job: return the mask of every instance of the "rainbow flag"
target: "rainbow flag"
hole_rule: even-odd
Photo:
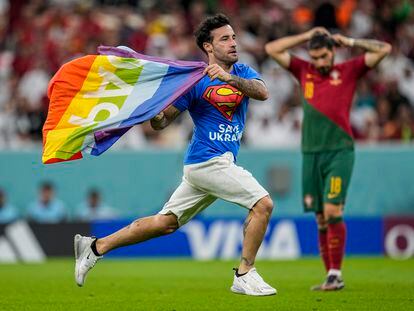
[[[127,47],[100,47],[98,51],[99,55],[89,55],[75,59],[63,65],[51,80],[48,89],[48,96],[50,101],[47,119],[43,128],[43,150],[42,161],[47,164],[78,159],[82,158],[84,154],[100,155],[113,145],[116,141],[134,125],[147,121],[169,106],[202,78],[203,71],[206,66],[205,62],[174,61],[143,55],[138,53]]]

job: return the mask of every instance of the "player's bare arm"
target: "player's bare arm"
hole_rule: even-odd
[[[350,47],[359,47],[366,50],[365,57],[365,64],[370,68],[374,67],[386,56],[391,53],[392,47],[390,44],[385,42],[372,39],[356,39],[343,36],[344,35],[336,34],[331,37],[338,43],[343,46]]]
[[[315,33],[325,33],[329,35],[329,31],[322,27],[316,27],[308,31],[297,35],[284,37],[274,41],[269,42],[265,45],[265,49],[266,53],[270,56],[280,65],[287,70],[290,64],[291,56],[288,51],[290,49],[300,45],[310,40]]]
[[[150,120],[151,126],[154,130],[161,130],[168,126],[172,121],[176,119],[180,112],[177,108],[171,105],[163,111],[160,112],[160,113]]]
[[[256,79],[245,79],[231,74],[225,71],[222,67],[217,64],[212,64],[207,67],[204,72],[206,74],[213,80],[217,78],[222,81],[226,82],[239,90],[248,97],[259,100],[266,100],[269,95],[268,90],[264,82],[260,80]]]

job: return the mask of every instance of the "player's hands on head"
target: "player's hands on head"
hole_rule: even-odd
[[[305,33],[306,36],[309,41],[312,37],[312,36],[316,34],[316,33],[325,34],[329,36],[331,35],[329,31],[326,28],[322,27],[315,27]]]
[[[227,72],[220,66],[217,64],[211,64],[206,67],[204,71],[204,74],[206,74],[210,77],[211,81],[212,81],[217,78],[222,81],[225,82],[229,81],[231,79],[231,75]]]
[[[354,45],[353,44],[354,39],[346,37],[340,34],[335,34],[331,36],[334,41],[340,46],[350,47]]]

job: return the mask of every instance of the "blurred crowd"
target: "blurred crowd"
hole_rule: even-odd
[[[95,54],[99,45],[126,45],[142,53],[173,59],[190,60],[205,60],[204,55],[196,46],[192,34],[196,25],[207,15],[221,11],[230,17],[237,36],[240,61],[260,71],[270,91],[270,98],[265,102],[251,102],[243,143],[248,146],[261,147],[298,146],[300,142],[300,131],[302,114],[300,93],[297,84],[290,75],[265,56],[264,44],[270,40],[305,31],[314,26],[324,26],[332,32],[338,32],[354,38],[374,38],[390,42],[393,46],[392,54],[360,81],[351,114],[351,118],[356,138],[365,143],[388,141],[409,142],[414,140],[414,7],[410,0],[335,0],[331,1],[273,0],[214,0],[198,1],[184,0],[98,1],[86,0],[0,0],[0,149],[28,149],[41,145],[41,129],[47,114],[48,104],[46,93],[48,82],[61,64],[84,54]],[[148,123],[133,128],[116,146],[120,148],[138,149],[152,146],[170,148],[179,148],[186,144],[192,130],[192,123],[185,113],[180,119],[161,132],[152,131]],[[337,53],[337,63],[362,52],[355,49],[340,49]],[[305,46],[294,50],[295,54],[307,59]]]
[[[91,188],[86,194],[85,199],[72,209],[69,209],[63,201],[58,198],[54,184],[48,181],[45,181],[39,185],[38,192],[38,196],[26,206],[18,208],[13,203],[8,197],[6,192],[0,188],[0,224],[7,224],[23,218],[33,222],[42,223],[59,223],[69,221],[75,221],[86,222],[104,220],[112,220],[121,217],[116,210],[105,203],[102,198],[102,194],[99,189]]]

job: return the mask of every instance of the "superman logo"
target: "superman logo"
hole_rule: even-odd
[[[227,85],[222,85],[210,86],[204,91],[203,98],[219,110],[222,115],[227,119],[231,121],[233,117],[234,113],[244,97],[243,93],[238,90],[230,85],[226,84]]]

